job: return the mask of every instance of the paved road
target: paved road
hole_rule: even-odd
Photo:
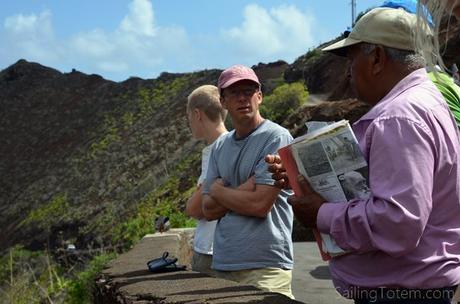
[[[322,261],[319,255],[317,246],[315,242],[298,242],[294,244],[294,253],[295,265],[293,273],[292,289],[296,300],[311,304],[343,304],[341,303],[348,304],[353,303],[353,301],[341,297],[335,290],[332,283],[327,263]]]

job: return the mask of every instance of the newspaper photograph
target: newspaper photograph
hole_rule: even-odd
[[[371,193],[369,188],[368,177],[368,169],[367,164],[361,152],[353,132],[347,121],[342,121],[317,130],[309,136],[295,142],[291,146],[292,154],[300,173],[309,181],[313,189],[320,194],[329,202],[343,202],[358,198],[359,199],[365,199],[369,197]],[[330,236],[325,234],[321,234],[324,247],[330,255],[336,255],[344,253],[342,249],[338,247]]]

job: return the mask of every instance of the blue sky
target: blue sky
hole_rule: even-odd
[[[351,0],[265,0],[261,1],[223,0],[13,0],[3,2],[0,12],[0,69],[4,69],[21,58],[55,68],[63,72],[70,72],[73,68],[88,74],[98,74],[113,81],[122,81],[132,76],[144,78],[155,78],[162,72],[189,72],[213,68],[224,68],[234,64],[254,65],[260,62],[268,63],[281,59],[290,63],[309,49],[338,36],[351,22]],[[381,4],[382,0],[357,0],[357,12]]]

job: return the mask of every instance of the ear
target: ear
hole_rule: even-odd
[[[220,100],[222,107],[226,110],[228,110],[226,106],[225,97],[221,95],[220,96]]]
[[[258,101],[259,106],[262,102],[263,98],[263,94],[261,90],[260,89],[257,93]]]
[[[383,70],[384,69],[386,64],[387,64],[388,58],[383,46],[379,45],[377,45],[374,50],[373,52],[371,68],[371,73],[374,75],[380,74]]]
[[[194,116],[198,121],[201,120],[201,111],[199,109],[195,108],[193,111],[193,114]]]

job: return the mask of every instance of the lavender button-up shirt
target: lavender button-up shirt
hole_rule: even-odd
[[[373,196],[366,200],[353,200],[347,203],[326,203],[320,208],[317,221],[318,228],[321,232],[330,234],[341,248],[352,252],[335,258],[329,263],[334,283],[338,291],[345,295],[357,286],[368,288],[378,287],[437,288],[460,284],[460,137],[458,129],[445,101],[428,77],[424,68],[413,72],[402,80],[377,104],[353,126],[361,149],[369,165],[369,181]]]

